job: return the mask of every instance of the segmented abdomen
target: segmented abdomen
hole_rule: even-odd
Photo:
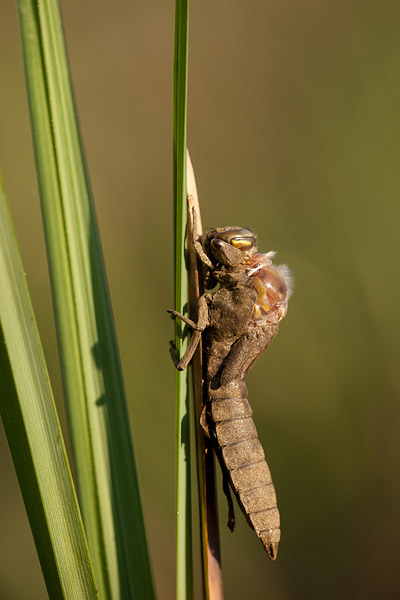
[[[226,467],[233,489],[250,525],[256,532],[272,560],[276,559],[280,534],[280,520],[275,491],[271,476],[252,416],[252,410],[247,399],[247,389],[243,381],[235,381],[226,386],[222,386],[215,390],[210,390],[210,413],[214,435],[219,449],[220,457]]]

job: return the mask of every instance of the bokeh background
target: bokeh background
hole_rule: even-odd
[[[257,230],[261,250],[279,250],[278,259],[292,267],[297,286],[278,337],[248,378],[255,418],[277,489],[282,521],[282,541],[278,561],[271,563],[241,515],[234,535],[225,528],[225,499],[220,497],[223,557],[226,598],[317,599],[392,599],[400,597],[399,549],[400,545],[399,269],[400,121],[400,3],[396,0],[289,0],[207,1],[190,3],[189,144],[195,168],[205,227],[239,225]],[[174,373],[167,349],[174,327],[164,311],[173,304],[172,178],[172,85],[174,2],[68,0],[61,2],[76,97],[107,267],[123,365],[147,526],[159,600],[174,598]],[[15,6],[9,1],[0,8],[0,161],[58,405],[67,436],[63,404]],[[0,557],[0,600],[39,599],[47,596],[4,435],[1,430]],[[197,568],[195,592],[200,597]]]

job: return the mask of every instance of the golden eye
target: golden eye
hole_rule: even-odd
[[[252,247],[253,243],[251,240],[242,238],[233,238],[231,241],[231,245],[238,249],[248,249]]]

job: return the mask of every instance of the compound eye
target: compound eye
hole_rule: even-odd
[[[253,241],[247,238],[233,238],[231,241],[231,245],[236,248],[240,250],[249,250],[253,245]]]

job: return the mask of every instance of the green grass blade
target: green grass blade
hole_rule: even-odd
[[[81,147],[70,82],[59,8],[56,0],[18,0],[19,13],[34,142],[59,344],[64,387],[70,424],[79,495],[89,545],[99,589],[103,598],[152,599],[154,595],[153,585],[121,370],[99,239]]]
[[[173,127],[174,177],[175,255],[175,308],[178,312],[187,314],[188,306],[188,280],[185,262],[185,248],[187,212],[186,165],[187,131],[187,83],[188,61],[188,29],[189,23],[188,0],[176,0],[175,27],[174,86],[174,123]],[[177,564],[176,585],[177,600],[187,600],[193,597],[192,566],[191,494],[190,462],[188,371],[176,373],[176,541]],[[176,319],[176,347],[178,355],[182,356],[187,344],[180,321]]]
[[[0,181],[0,408],[4,426],[30,523],[49,595],[53,599],[92,599],[96,597],[96,588],[84,532],[49,380],[23,270],[7,206],[3,187]]]

